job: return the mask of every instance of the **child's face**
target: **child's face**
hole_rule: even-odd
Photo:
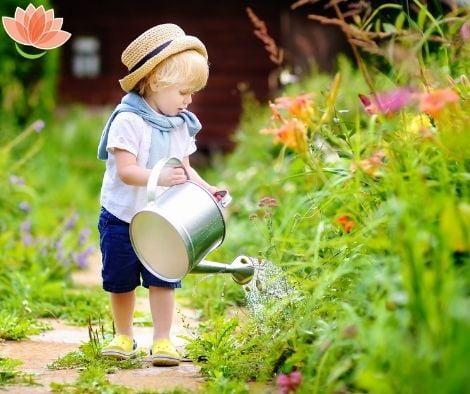
[[[152,92],[150,99],[156,107],[157,110],[162,113],[169,116],[174,116],[184,109],[186,109],[192,101],[192,94],[193,92],[186,87],[182,85],[173,85],[168,87],[157,90],[156,92]]]

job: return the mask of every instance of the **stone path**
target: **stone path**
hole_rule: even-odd
[[[48,323],[52,326],[52,330],[31,337],[24,341],[9,341],[0,343],[0,356],[21,360],[24,364],[17,368],[25,372],[34,374],[40,386],[30,386],[12,385],[1,388],[2,392],[21,393],[50,393],[50,382],[65,383],[71,383],[75,381],[78,375],[78,370],[49,370],[47,366],[59,357],[77,349],[81,343],[88,341],[88,331],[87,327],[70,326],[57,319],[47,319]],[[196,366],[190,362],[183,362],[177,367],[154,367],[146,361],[142,369],[120,370],[113,374],[107,375],[110,382],[127,386],[135,390],[159,390],[179,387],[192,390],[197,390],[203,381]],[[184,325],[195,327],[198,322],[194,311],[177,306],[178,313],[176,313],[172,331],[172,339],[178,348],[183,349],[185,342],[179,335],[190,336]],[[75,273],[74,280],[77,284],[88,286],[95,286],[100,284],[100,258],[98,254],[91,259],[90,270]],[[135,327],[135,336],[139,346],[147,351],[152,341],[152,327]],[[140,296],[137,301],[136,309],[148,313],[148,300]]]

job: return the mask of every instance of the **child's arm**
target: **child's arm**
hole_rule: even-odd
[[[196,183],[205,188],[208,189],[211,194],[213,194],[218,190],[219,190],[217,187],[209,185],[197,172],[194,168],[191,167],[189,159],[189,156],[185,156],[183,160],[184,167],[185,167],[189,175],[189,178]]]
[[[140,186],[146,186],[150,175],[151,170],[138,166],[137,163],[136,156],[126,150],[115,148],[114,151],[118,175],[123,182],[129,185]],[[186,182],[186,176],[182,168],[166,167],[162,171],[158,181],[158,185],[163,186],[171,186]]]

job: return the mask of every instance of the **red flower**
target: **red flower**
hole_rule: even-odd
[[[349,233],[352,230],[356,223],[348,216],[346,215],[345,215],[338,217],[336,220],[343,228],[345,232]]]
[[[3,25],[8,35],[15,41],[21,44],[47,50],[56,48],[64,44],[70,38],[71,34],[65,31],[60,30],[63,22],[63,18],[54,18],[54,10],[45,11],[43,6],[36,8],[30,3],[25,11],[17,6],[14,18],[8,17],[2,17]]]

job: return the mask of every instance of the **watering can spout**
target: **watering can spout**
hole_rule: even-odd
[[[232,274],[233,280],[238,284],[243,285],[249,283],[253,277],[255,269],[252,259],[250,257],[241,255],[234,259],[232,263],[226,264],[211,261],[203,260],[192,269],[190,273],[228,273]]]

